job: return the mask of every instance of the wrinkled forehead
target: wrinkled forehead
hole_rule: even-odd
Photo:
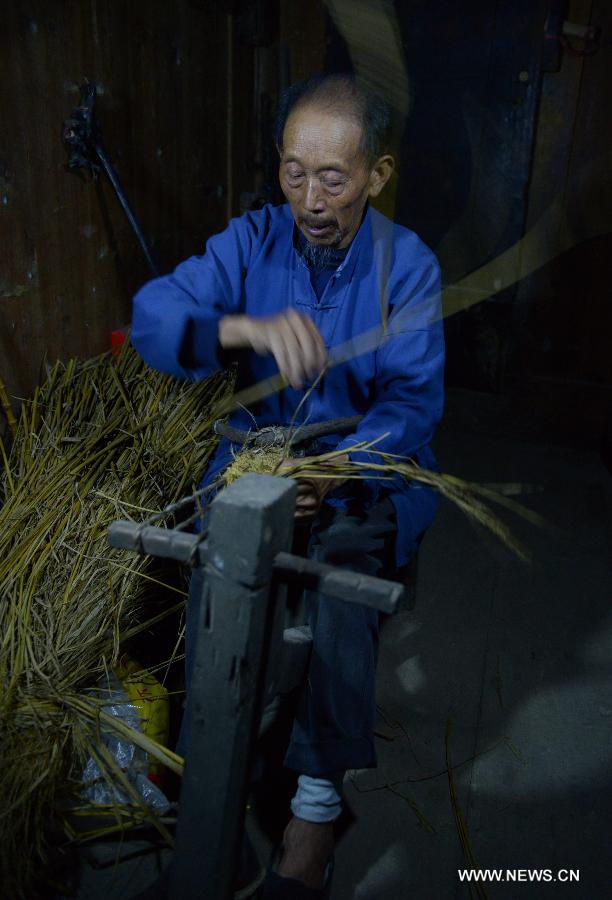
[[[360,121],[350,108],[324,106],[314,103],[305,103],[297,106],[288,117],[283,134],[282,156],[284,160],[293,159],[305,162],[316,157],[332,157],[342,161],[346,164],[354,164],[364,159],[362,148],[362,130]]]

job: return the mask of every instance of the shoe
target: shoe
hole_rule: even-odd
[[[329,900],[334,864],[333,855],[327,864],[323,888],[318,889],[310,888],[302,882],[292,878],[281,876],[277,870],[282,852],[282,846],[277,848],[274,852],[264,880],[261,892],[258,896],[258,900]]]

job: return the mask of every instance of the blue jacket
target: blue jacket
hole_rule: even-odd
[[[359,414],[364,417],[352,436],[325,438],[328,448],[349,449],[355,442],[387,436],[376,445],[379,449],[415,458],[423,467],[435,467],[435,460],[428,446],[443,409],[444,340],[440,309],[440,276],[436,258],[414,233],[369,208],[346,256],[330,280],[319,302],[312,288],[308,269],[294,245],[294,222],[288,205],[267,207],[232,220],[226,230],[208,240],[204,256],[194,256],[179,265],[172,274],[150,281],[134,297],[132,344],[150,366],[179,377],[199,380],[219,368],[218,322],[224,315],[242,313],[254,316],[270,316],[290,306],[312,317],[332,357],[345,361],[331,367],[303,407],[295,423],[312,423]],[[397,564],[403,565],[414,545],[414,537],[425,530],[434,515],[437,501],[433,491],[399,481],[384,484],[393,501],[398,519]],[[250,407],[258,427],[290,423],[304,392],[288,387]],[[251,385],[278,372],[274,358],[244,351],[240,366],[238,387]],[[208,469],[203,483],[209,483],[230,458],[231,446],[224,439]],[[245,430],[253,427],[253,418],[241,408],[231,415],[230,423]],[[379,484],[369,481],[371,499],[380,491]],[[352,458],[379,461],[365,453],[353,453]]]

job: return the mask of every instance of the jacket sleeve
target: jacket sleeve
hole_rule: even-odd
[[[392,291],[389,305],[390,311],[387,330],[376,351],[376,371],[373,402],[355,432],[340,443],[338,449],[349,450],[356,442],[369,441],[386,436],[375,445],[377,450],[411,457],[429,444],[443,411],[444,339],[440,300],[440,270],[434,256],[428,251],[423,263],[408,273]],[[362,463],[381,462],[377,455],[362,451],[350,453],[351,458]]]
[[[240,312],[243,301],[243,288],[246,271],[258,235],[253,217],[247,215],[231,221],[225,231],[209,239],[204,256],[194,256],[179,265],[172,274],[154,279],[143,286],[134,297],[131,339],[133,346],[148,364],[158,370],[190,380],[200,380],[220,367],[218,336],[218,323],[223,316]]]

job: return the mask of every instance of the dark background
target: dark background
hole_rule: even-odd
[[[109,347],[111,329],[129,322],[131,294],[148,276],[146,265],[107,181],[67,172],[61,124],[79,102],[79,86],[88,78],[99,86],[98,114],[106,144],[162,272],[203,249],[207,236],[224,227],[228,217],[269,200],[279,201],[271,127],[279,91],[291,81],[321,70],[356,68],[393,89],[396,78],[379,16],[391,17],[409,80],[412,115],[395,140],[400,176],[381,203],[384,210],[419,233],[439,255],[447,287],[484,266],[484,301],[447,320],[448,384],[501,393],[526,391],[559,419],[569,406],[584,416],[593,441],[605,428],[612,380],[611,326],[612,186],[609,163],[612,140],[612,5],[603,0],[500,0],[380,2],[277,2],[184,0],[123,3],[118,0],[18,0],[8,5],[0,38],[0,247],[0,373],[15,401],[31,393],[44,359],[94,354]],[[566,16],[574,22],[599,26],[602,36],[592,48],[577,40],[565,48],[544,34]],[[525,251],[524,239],[545,212],[548,220]],[[495,260],[511,249],[500,291]]]

